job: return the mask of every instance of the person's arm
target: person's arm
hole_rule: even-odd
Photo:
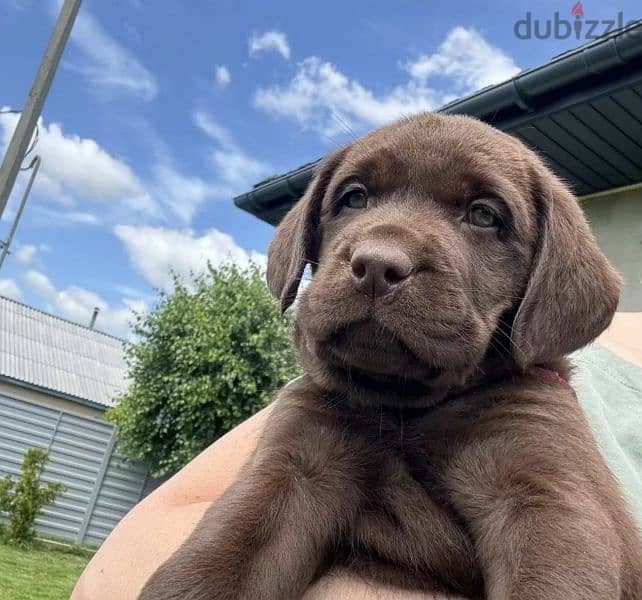
[[[234,480],[242,466],[251,454],[268,413],[269,407],[243,423],[208,448],[171,479],[131,510],[113,531],[85,569],[72,595],[71,600],[132,600],[137,597],[148,578],[189,536],[206,510]],[[304,600],[327,600],[339,598],[359,600],[377,599],[398,600],[440,600],[438,596],[405,592],[399,592],[363,581],[347,573],[335,572],[323,578],[308,591]]]
[[[178,473],[132,509],[111,533],[89,563],[78,582],[72,595],[72,600],[135,599],[148,578],[187,538],[206,510],[224,491],[232,482],[255,446],[258,434],[269,409],[264,409],[213,444]]]

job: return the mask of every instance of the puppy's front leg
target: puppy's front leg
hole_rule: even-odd
[[[616,524],[602,505],[590,481],[577,470],[572,471],[560,460],[550,460],[542,443],[536,452],[504,439],[491,441],[460,457],[459,464],[450,473],[450,483],[456,490],[452,497],[457,510],[466,520],[476,548],[484,578],[487,600],[615,600],[621,598],[622,580],[622,559]]]
[[[141,600],[290,600],[300,597],[317,573],[338,535],[353,522],[360,507],[364,474],[359,455],[350,439],[336,422],[326,414],[309,410],[286,396],[277,403],[266,425],[265,433],[252,460],[235,484],[208,510],[190,538],[149,580],[140,596]]]
[[[560,509],[527,508],[507,517],[512,523],[505,522],[502,529],[496,526],[494,534],[501,537],[487,545],[488,556],[484,570],[487,575],[487,599],[494,600],[616,600],[621,597],[621,565],[619,560],[617,544],[613,543],[611,531],[615,525],[611,524],[596,503],[586,503],[585,508],[594,510],[593,515],[577,515],[577,507],[570,506]]]

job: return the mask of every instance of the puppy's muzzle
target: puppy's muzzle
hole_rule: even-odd
[[[394,291],[411,276],[413,269],[413,264],[409,256],[404,250],[394,243],[362,242],[353,251],[350,262],[351,277],[354,285],[357,290],[374,298],[386,296]]]

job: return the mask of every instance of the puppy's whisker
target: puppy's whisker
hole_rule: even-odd
[[[490,347],[496,351],[500,357],[511,356],[509,351],[502,343],[501,345],[497,339],[491,338],[489,343]]]
[[[509,336],[502,330],[501,325],[493,329],[487,324],[487,333],[489,337],[489,344],[497,350],[502,349],[506,356],[510,356],[511,352],[510,351],[511,340]],[[497,338],[497,334],[502,334],[508,339],[509,345],[507,346],[499,339]]]
[[[526,352],[520,347],[516,344],[514,340],[502,327],[510,328],[510,325],[500,318],[498,322],[499,326],[496,330],[496,332],[504,336],[508,341],[511,347],[513,347],[523,356],[521,357],[526,357]],[[525,340],[528,345],[530,348],[530,343]]]
[[[511,355],[511,348],[513,348],[524,358],[528,357],[526,353],[519,345],[514,342],[513,338],[508,334],[499,326],[494,333],[499,334],[505,337],[508,342],[508,347],[499,339],[493,335],[490,341],[491,346],[495,348],[499,353],[501,357],[503,353],[499,350],[498,345],[499,345],[507,357]]]
[[[510,356],[511,354],[510,347],[505,344],[500,340],[496,338],[491,338],[491,343],[496,350],[500,350],[499,354],[501,357],[503,353],[504,356]],[[520,351],[517,347],[516,350]]]
[[[341,145],[341,141],[334,136],[331,135],[325,132],[323,134],[322,132],[322,137],[327,141],[333,146],[339,146]]]
[[[312,260],[313,259],[306,259],[308,258],[304,259],[306,263],[312,264],[321,267],[319,266],[323,266],[322,265],[320,262]]]
[[[332,109],[331,116],[335,121],[343,130],[346,133],[351,137],[354,142],[358,139],[355,133],[352,129],[347,121],[334,109]]]
[[[493,296],[504,298],[515,300],[520,300],[518,301],[524,300],[524,296],[517,296],[494,291],[492,293]],[[479,293],[481,290],[478,288],[473,288],[459,287],[458,289],[461,291]]]
[[[440,322],[435,324],[443,328],[466,345],[467,341],[465,337],[464,337],[462,333],[453,327],[448,323]],[[430,343],[430,339],[427,339],[428,343]]]

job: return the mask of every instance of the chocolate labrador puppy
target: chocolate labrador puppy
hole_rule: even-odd
[[[575,198],[534,153],[512,137],[469,117],[424,114],[379,129],[326,158],[304,196],[281,223],[269,252],[267,283],[286,309],[293,302],[307,263],[315,274],[299,299],[294,336],[305,375],[280,392],[257,450],[242,475],[201,522],[186,543],[153,575],[141,595],[144,600],[197,599],[291,600],[300,597],[316,577],[337,564],[406,588],[458,594],[467,598],[538,600],[642,599],[642,551],[638,531],[600,454],[568,380],[567,354],[592,341],[607,327],[617,306],[621,281],[597,246]]]

